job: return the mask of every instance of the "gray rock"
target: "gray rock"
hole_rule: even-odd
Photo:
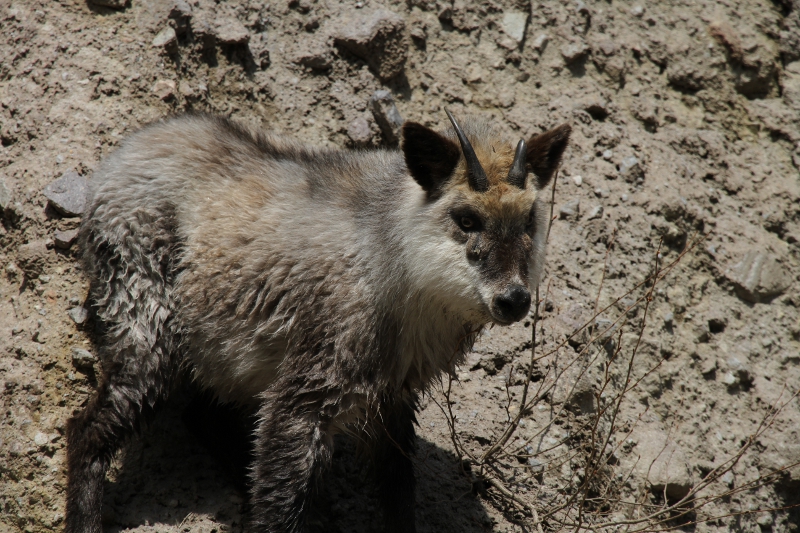
[[[72,362],[75,367],[82,370],[91,369],[97,360],[95,356],[85,349],[77,347],[72,347]]]
[[[715,372],[717,368],[717,360],[712,356],[706,358],[701,360],[700,365],[700,371],[703,376],[711,376],[712,372]]]
[[[734,266],[725,273],[728,280],[733,283],[740,298],[752,303],[762,302],[767,303],[785,292],[791,284],[792,278],[787,266],[777,261],[775,257],[764,252],[756,251],[750,251]]]
[[[567,203],[560,207],[559,212],[559,217],[562,219],[573,218],[577,218],[579,214],[580,210],[580,198],[576,198],[567,202]]]
[[[371,142],[372,138],[372,133],[368,121],[363,117],[358,117],[349,124],[347,131],[349,137],[356,146],[365,146]]]
[[[423,22],[417,22],[412,25],[409,32],[410,36],[417,41],[421,43],[426,42],[427,38],[427,29]]]
[[[543,51],[547,44],[549,37],[546,33],[541,33],[533,40],[532,44],[533,48],[539,52],[539,53],[543,52]]]
[[[88,310],[83,307],[76,307],[69,310],[68,314],[75,324],[80,325],[84,324],[88,318]]]
[[[768,434],[763,436],[759,439],[759,443],[765,448],[764,452],[758,454],[757,458],[759,465],[759,473],[763,476],[777,471],[782,470],[781,474],[785,481],[796,484],[800,479],[800,443],[795,439],[788,439],[776,431],[776,434]]]
[[[747,383],[753,381],[749,367],[738,358],[734,356],[732,356],[727,359],[726,364],[730,374],[733,374],[734,378],[734,383],[725,383],[732,385],[741,382]],[[724,377],[722,381],[726,381]]]
[[[708,69],[698,65],[696,61],[691,58],[687,58],[676,63],[671,63],[667,69],[667,79],[671,85],[680,89],[692,91],[696,91],[706,86],[710,80],[714,77],[714,73]]]
[[[250,36],[248,31],[242,23],[237,19],[229,17],[224,17],[216,20],[212,27],[212,32],[219,43],[229,45],[246,44],[249,40]]]
[[[404,122],[396,106],[393,98],[390,92],[386,90],[379,90],[374,93],[370,99],[370,105],[373,115],[383,134],[386,141],[390,144],[395,144],[399,142],[401,135],[401,129]]]
[[[59,230],[54,233],[54,240],[55,246],[61,249],[68,249],[72,246],[76,239],[78,234],[78,229],[73,229],[64,231]]]
[[[4,211],[6,207],[10,205],[12,197],[9,189],[6,185],[4,181],[0,180],[0,216],[2,216],[2,211]]]
[[[614,324],[612,320],[598,316],[594,321],[594,329],[592,334],[597,335],[599,343],[606,343],[614,340],[616,333],[617,335],[618,324]]]
[[[639,160],[639,159],[634,156],[623,159],[620,165],[620,174],[627,182],[634,182],[644,179],[644,172]]]
[[[161,100],[166,101],[174,97],[177,89],[176,83],[172,80],[157,80],[151,89],[151,92],[155,95]]]
[[[316,39],[311,39],[301,44],[292,61],[295,63],[315,69],[322,70],[330,68],[333,63],[333,54],[331,49],[326,42]]]
[[[642,435],[637,435],[638,441],[637,450],[640,457],[635,469],[641,476],[649,481],[651,491],[656,494],[666,494],[670,499],[680,499],[687,495],[693,486],[693,481],[684,450],[664,432],[654,429],[644,431]]]
[[[405,20],[399,15],[384,9],[380,9],[372,12],[364,11],[354,11],[343,17],[343,22],[338,30],[333,35],[336,43],[367,62],[381,80],[388,80],[402,72],[408,55],[408,45],[405,35]]]
[[[175,21],[178,31],[182,34],[188,27],[189,21],[192,16],[192,7],[184,0],[172,0],[168,17]]]
[[[64,216],[69,217],[74,217],[81,216],[86,207],[88,191],[88,183],[86,178],[73,171],[68,171],[59,178],[45,187],[43,193],[55,210]]]
[[[173,46],[177,43],[177,35],[175,29],[170,26],[168,26],[160,31],[152,41],[152,46],[159,48],[167,48]]]
[[[604,212],[604,209],[602,205],[598,205],[593,208],[589,213],[586,220],[591,220],[598,219],[602,217]]]
[[[573,63],[585,57],[589,50],[589,48],[583,41],[575,43],[567,44],[561,47],[560,51],[562,56],[567,64]]]
[[[515,41],[518,46],[523,41],[528,21],[528,12],[516,11],[506,11],[501,22],[501,26],[505,34]]]
[[[591,382],[585,375],[575,385],[566,401],[566,406],[570,408],[579,414],[586,415],[596,412],[597,407],[596,402],[596,391]]]
[[[46,267],[49,254],[47,247],[48,241],[42,240],[27,243],[20,246],[17,251],[17,258],[16,263],[29,278],[36,278],[43,273]]]

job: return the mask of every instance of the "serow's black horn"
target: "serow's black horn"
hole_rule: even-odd
[[[465,159],[467,168],[467,175],[469,184],[472,189],[478,192],[483,192],[489,189],[489,182],[485,172],[480,163],[471,144],[461,128],[449,110],[445,109],[446,114],[450,120],[459,139]]]
[[[527,151],[526,142],[521,138],[517,146],[513,163],[509,171],[507,181],[512,185],[516,186],[521,189],[525,189],[526,185],[527,171],[526,153]]]

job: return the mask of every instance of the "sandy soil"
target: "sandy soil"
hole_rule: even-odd
[[[594,521],[630,521],[703,485],[689,505],[693,531],[796,531],[799,524],[800,403],[792,396],[800,382],[800,3],[761,0],[633,2],[619,0],[454,2],[434,0],[340,2],[336,0],[229,1],[106,0],[0,1],[0,445],[0,530],[34,532],[57,530],[64,524],[64,422],[97,386],[97,363],[79,349],[94,353],[91,320],[78,324],[88,289],[68,236],[81,219],[59,213],[43,193],[48,185],[71,170],[91,180],[92,168],[132,130],[171,114],[202,109],[289,134],[309,143],[343,147],[386,147],[395,142],[374,116],[370,100],[376,90],[390,90],[402,118],[445,128],[444,109],[487,117],[513,139],[570,121],[575,132],[557,183],[546,279],[542,284],[537,354],[529,398],[535,400],[495,466],[506,487],[544,515],[568,501],[590,477],[608,515]],[[426,397],[420,419],[418,523],[420,531],[531,531],[533,521],[465,466],[468,454],[482,454],[516,414],[531,355],[531,319],[512,327],[489,329],[458,374],[448,400],[440,389]],[[180,390],[171,406],[116,459],[106,487],[104,519],[108,531],[240,531],[246,515],[246,496],[183,421],[192,392]],[[350,445],[343,442],[316,504],[312,526],[319,531],[378,531],[370,474]],[[586,458],[603,449],[602,472],[592,476]],[[544,530],[561,529],[567,513],[546,518]],[[667,275],[653,288],[640,284],[657,270]],[[456,450],[443,405],[455,415]],[[383,34],[358,36],[377,19]],[[723,467],[743,446],[747,447],[731,469]]]

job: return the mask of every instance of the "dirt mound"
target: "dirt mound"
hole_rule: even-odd
[[[0,523],[14,532],[60,529],[64,510],[64,423],[97,386],[91,320],[83,310],[87,289],[73,244],[84,178],[130,131],[173,113],[197,110],[219,113],[324,146],[377,147],[397,144],[397,124],[403,119],[446,128],[444,111],[485,116],[514,140],[569,121],[575,133],[557,181],[555,211],[534,345],[531,334],[533,318],[510,328],[490,328],[453,382],[431,392],[420,418],[418,519],[419,531],[521,531],[534,527],[534,508],[548,531],[584,520],[604,523],[647,519],[667,527],[696,521],[695,531],[797,530],[800,478],[800,404],[794,396],[800,379],[800,7],[796,0],[666,3],[616,1],[452,2],[446,0],[229,2],[136,0],[68,1],[15,0],[0,7],[0,336]],[[182,397],[115,462],[106,491],[104,518],[109,530],[208,531],[241,530],[247,502],[180,420],[188,398]],[[312,526],[321,531],[374,531],[376,511],[359,457],[343,444],[324,483]]]

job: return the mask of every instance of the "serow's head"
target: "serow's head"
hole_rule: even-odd
[[[409,172],[425,192],[428,205],[439,220],[453,251],[448,267],[470,282],[475,289],[477,311],[489,321],[506,326],[528,315],[531,304],[531,292],[539,281],[543,263],[549,211],[546,195],[541,192],[552,180],[568,142],[571,127],[566,124],[519,142],[515,146],[496,137],[484,123],[464,121],[463,128],[448,111],[452,129],[440,134],[420,124],[409,122],[404,124],[402,149]]]

